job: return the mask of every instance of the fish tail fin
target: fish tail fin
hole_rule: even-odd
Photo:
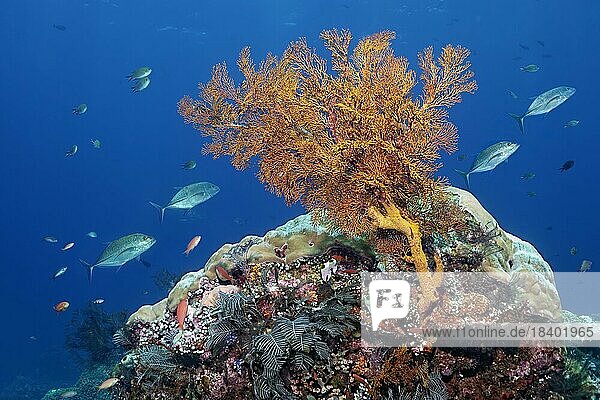
[[[133,79],[133,75],[131,74],[129,75],[127,75],[128,81],[132,81]]]
[[[165,207],[163,207],[155,203],[151,202],[149,202],[150,204],[158,210],[159,210],[159,219],[161,224],[162,224],[164,217]]]
[[[465,179],[467,189],[470,190],[470,181],[469,176],[470,178],[470,172],[466,172],[455,169],[455,173],[456,172],[463,176]]]
[[[521,116],[516,114],[510,113],[507,114],[517,121],[519,128],[522,134],[524,134],[524,118],[526,115],[526,114]]]
[[[94,266],[90,264],[84,260],[83,259],[79,259],[80,263],[86,267],[87,267],[88,277],[89,282],[91,283]]]

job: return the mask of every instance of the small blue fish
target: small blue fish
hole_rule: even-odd
[[[74,156],[77,152],[78,150],[78,146],[76,145],[74,145],[66,152],[65,157],[70,157]]]
[[[567,160],[559,169],[559,171],[564,172],[570,169],[574,166],[575,162],[572,160]]]
[[[538,65],[534,64],[530,64],[526,66],[520,67],[520,70],[524,72],[533,73],[538,72],[540,68]]]
[[[573,127],[578,126],[580,122],[579,120],[571,120],[567,122],[566,122],[564,126],[564,128]]]
[[[586,272],[590,270],[592,265],[592,261],[588,260],[583,260],[581,265],[578,270],[580,272]]]
[[[181,165],[182,168],[186,170],[191,170],[195,168],[197,164],[196,163],[195,161],[191,160]]]
[[[45,236],[42,238],[45,242],[50,243],[52,243],[53,244],[58,242],[58,239],[52,236]]]
[[[522,180],[530,180],[534,178],[536,176],[535,173],[531,172],[525,172],[521,177]]]
[[[152,69],[149,67],[140,67],[127,76],[128,80],[130,81],[135,80],[139,80],[147,77],[152,73]]]
[[[72,110],[73,114],[77,115],[81,115],[87,112],[88,107],[87,106],[85,103],[84,103],[72,108]]]
[[[54,274],[52,277],[52,279],[56,279],[61,276],[67,271],[68,267],[66,266],[59,268]]]
[[[140,92],[144,90],[149,86],[150,82],[150,78],[148,77],[144,77],[144,78],[137,80],[135,84],[131,88],[132,92],[135,93]]]

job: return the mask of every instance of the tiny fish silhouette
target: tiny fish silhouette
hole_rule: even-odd
[[[144,90],[149,86],[150,82],[150,78],[148,77],[144,77],[144,78],[137,80],[135,84],[131,88],[132,93],[136,93],[140,92]]]
[[[76,154],[78,150],[78,146],[77,145],[73,145],[65,154],[65,158],[72,157]]]
[[[81,104],[72,108],[72,113],[76,115],[81,115],[87,112],[87,105],[84,103]]]
[[[67,271],[68,267],[65,266],[60,268],[53,274],[52,279],[55,279],[63,275]]]
[[[538,65],[534,64],[531,64],[521,67],[520,68],[521,71],[526,72],[533,73],[538,72],[540,68]]]
[[[570,169],[574,166],[575,162],[572,160],[568,160],[563,164],[561,168],[559,168],[559,171],[564,172]]]
[[[570,120],[564,124],[564,128],[573,127],[579,125],[580,121],[578,120]]]
[[[128,80],[130,81],[135,80],[139,80],[147,77],[151,74],[152,70],[150,67],[140,67],[127,76]]]
[[[590,270],[592,265],[592,261],[588,260],[583,260],[581,265],[578,270],[580,272],[585,272]]]
[[[54,306],[54,310],[59,313],[62,312],[64,312],[70,305],[70,303],[66,301],[61,301]]]
[[[525,180],[529,180],[534,178],[535,177],[535,173],[531,172],[525,172],[521,177],[521,179]]]
[[[192,161],[188,161],[181,165],[182,168],[186,170],[191,170],[195,168],[197,164],[196,163],[195,161],[191,160]]]
[[[61,31],[65,31],[66,30],[66,26],[59,24],[53,24],[53,27],[57,30]]]

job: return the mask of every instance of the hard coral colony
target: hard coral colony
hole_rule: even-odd
[[[381,239],[395,230],[392,252],[400,255],[419,272],[429,272],[429,262],[422,243],[423,236],[455,229],[460,225],[459,212],[444,192],[445,181],[433,176],[440,166],[440,151],[454,152],[457,141],[457,129],[448,119],[448,108],[459,102],[463,93],[473,93],[477,87],[467,58],[470,51],[460,46],[446,46],[435,60],[431,46],[419,54],[420,79],[423,85],[422,95],[413,100],[411,92],[417,84],[416,73],[408,68],[408,59],[395,56],[390,44],[396,35],[388,30],[361,39],[351,54],[349,48],[352,35],[348,30],[329,30],[321,33],[325,46],[332,54],[331,66],[333,74],[328,73],[327,62],[308,46],[304,38],[290,44],[280,59],[269,54],[256,70],[248,48],[243,48],[237,63],[244,77],[242,84],[236,87],[224,64],[215,65],[211,81],[200,85],[200,100],[184,97],[179,104],[179,113],[205,136],[213,139],[203,150],[217,157],[228,154],[237,170],[246,168],[253,157],[258,159],[260,180],[273,192],[284,197],[287,203],[301,202],[315,219],[350,236],[368,235],[376,247],[380,242],[389,248],[390,241]],[[426,306],[433,301],[438,277],[421,273],[422,302]],[[442,260],[434,252],[429,255],[439,273],[443,270]]]

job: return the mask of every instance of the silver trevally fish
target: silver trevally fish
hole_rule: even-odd
[[[88,267],[88,277],[91,283],[93,268],[110,267],[120,267],[129,261],[139,256],[153,246],[157,241],[150,236],[140,233],[135,233],[120,238],[110,243],[104,250],[94,264],[90,264],[80,259],[81,262]]]
[[[469,175],[473,173],[484,172],[492,170],[498,165],[509,158],[519,147],[519,144],[506,141],[502,141],[488,147],[479,153],[473,163],[469,171],[465,172],[457,170],[456,171],[465,177],[467,188],[470,187]]]
[[[531,104],[525,114],[521,115],[510,113],[508,114],[517,121],[521,133],[524,133],[524,125],[523,121],[526,116],[546,114],[564,102],[574,94],[576,90],[575,88],[565,86],[561,86],[549,90],[537,96]]]
[[[149,203],[160,211],[160,220],[162,224],[164,216],[165,209],[184,209],[189,210],[197,205],[206,201],[216,195],[220,189],[219,187],[209,182],[200,182],[191,184],[180,189],[173,197],[167,205],[163,207],[155,203],[151,202]]]

